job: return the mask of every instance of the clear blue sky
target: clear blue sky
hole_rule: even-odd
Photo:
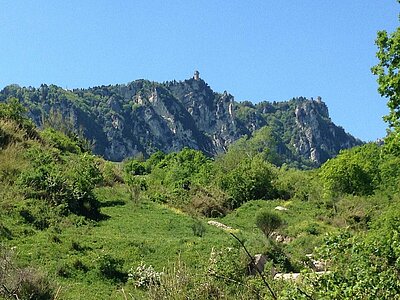
[[[221,92],[225,90],[234,95],[237,101],[248,100],[254,102],[287,100],[295,96],[315,97],[320,95],[327,104],[333,121],[355,136],[365,140],[374,140],[385,135],[386,124],[380,118],[387,113],[386,101],[380,98],[376,90],[376,79],[370,72],[370,67],[376,63],[374,41],[378,30],[384,29],[392,31],[398,26],[399,4],[394,0],[284,0],[280,1],[262,0],[247,1],[237,0],[128,1],[114,0],[79,1],[5,0],[1,2],[0,19],[0,89],[9,84],[15,83],[24,86],[38,86],[42,83],[53,84],[70,88],[129,82],[141,78],[157,81],[182,80],[191,77],[195,69],[199,70],[202,78],[216,91]]]

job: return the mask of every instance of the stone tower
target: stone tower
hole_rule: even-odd
[[[194,77],[193,75],[194,80],[199,80],[200,79],[199,75],[199,71],[196,70],[194,73]]]

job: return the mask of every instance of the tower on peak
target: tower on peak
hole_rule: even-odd
[[[199,71],[195,70],[193,78],[195,80],[199,80],[200,78],[199,73],[200,75]]]

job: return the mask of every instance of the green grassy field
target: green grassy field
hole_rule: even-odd
[[[6,242],[7,246],[14,247],[21,264],[26,264],[47,272],[56,281],[60,299],[124,299],[123,290],[126,294],[138,299],[146,297],[144,292],[135,288],[132,281],[117,280],[102,278],[99,269],[100,261],[106,257],[111,257],[121,262],[120,270],[127,273],[130,268],[136,268],[141,262],[154,267],[156,271],[161,271],[179,261],[183,262],[193,274],[201,274],[207,268],[212,249],[224,249],[230,247],[238,247],[237,243],[228,232],[207,224],[207,219],[196,219],[180,211],[161,204],[146,201],[138,203],[130,201],[126,187],[122,185],[111,188],[107,187],[96,189],[96,194],[102,205],[101,211],[104,215],[104,220],[96,222],[73,216],[43,231],[32,229],[22,223],[7,225],[13,228],[13,235],[19,236],[18,227],[21,232],[26,231],[24,236],[12,239]],[[266,240],[254,223],[255,213],[262,208],[272,209],[278,205],[285,205],[289,210],[280,212],[287,224],[283,231],[292,234],[297,234],[296,245],[291,247],[292,251],[301,249],[305,252],[311,251],[309,242],[314,239],[318,239],[318,235],[304,235],[303,227],[310,223],[323,227],[326,233],[326,225],[316,219],[316,213],[310,209],[301,208],[300,204],[292,202],[259,200],[249,202],[218,221],[234,228],[235,234],[244,240],[249,250],[253,254],[265,252]],[[193,225],[199,222],[204,226],[204,232],[201,237],[194,234]],[[302,245],[301,239],[306,239],[309,243]],[[296,252],[298,257],[305,254]]]

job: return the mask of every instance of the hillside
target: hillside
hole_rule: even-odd
[[[297,165],[317,166],[334,156],[342,149],[346,149],[361,144],[361,140],[356,139],[334,124],[330,119],[327,106],[320,100],[309,100],[302,97],[283,102],[261,102],[255,105],[249,102],[237,103],[229,93],[216,93],[200,78],[159,83],[143,80],[137,80],[127,84],[103,86],[84,89],[65,90],[57,86],[44,84],[37,88],[13,85],[5,87],[0,93],[0,102],[10,97],[17,97],[29,110],[29,114],[37,126],[42,127],[46,123],[57,128],[68,126],[81,133],[94,144],[94,152],[112,161],[121,161],[126,158],[143,154],[146,158],[158,150],[168,153],[181,150],[185,147],[200,150],[210,156],[226,152],[229,146],[238,139],[245,136],[250,137],[258,130],[267,126],[274,132],[280,155],[285,155],[285,163],[297,162]]]
[[[400,294],[399,267],[400,221],[398,215],[400,204],[399,190],[400,178],[399,157],[390,147],[368,144],[343,151],[317,169],[306,171],[277,166],[269,162],[272,153],[268,149],[260,150],[258,145],[265,145],[264,137],[274,135],[269,128],[260,129],[251,139],[241,138],[224,154],[212,160],[200,151],[187,148],[167,154],[156,152],[148,158],[130,159],[121,164],[112,163],[90,153],[86,142],[71,132],[67,135],[50,127],[39,130],[24,115],[24,108],[17,99],[10,99],[7,104],[0,103],[0,299],[264,299],[395,299]],[[263,259],[263,278],[253,275],[254,268],[246,251]],[[297,281],[278,279],[293,273],[301,273]],[[229,227],[215,227],[217,221]]]

